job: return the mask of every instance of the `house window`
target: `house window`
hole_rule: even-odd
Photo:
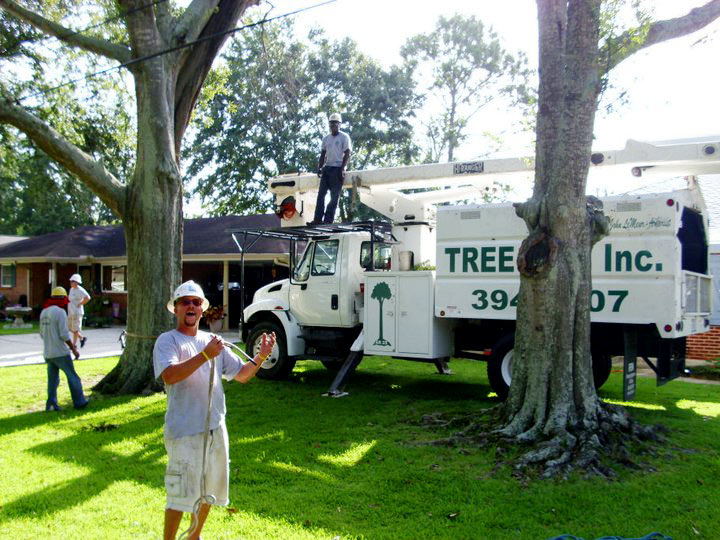
[[[11,264],[4,264],[0,266],[0,287],[6,288],[10,288],[15,287],[16,283],[16,266]]]
[[[124,292],[128,290],[126,284],[127,282],[127,267],[124,265],[103,265],[102,270],[102,289],[106,292]]]

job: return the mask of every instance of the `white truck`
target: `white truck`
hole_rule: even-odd
[[[390,222],[351,223],[306,227],[303,222],[313,215],[318,179],[313,175],[289,175],[270,179],[268,188],[276,195],[284,227],[274,231],[235,231],[235,235],[255,234],[285,238],[290,242],[290,278],[260,288],[243,314],[241,338],[254,350],[263,331],[275,331],[278,337],[275,351],[257,375],[271,380],[288,376],[298,359],[320,359],[328,369],[340,370],[329,392],[337,396],[363,355],[380,355],[433,363],[442,374],[447,372],[450,357],[487,360],[490,385],[503,398],[510,386],[519,276],[514,259],[527,231],[511,204],[470,204],[437,206],[437,202],[481,197],[500,183],[533,180],[533,159],[520,158],[428,165],[348,172],[345,187],[353,189],[364,203],[388,218]],[[677,377],[684,369],[685,337],[709,330],[713,282],[708,270],[708,220],[705,205],[696,182],[696,175],[720,173],[720,139],[654,144],[629,141],[623,150],[592,153],[591,176],[637,183],[637,178],[685,175],[687,188],[661,193],[603,198],[604,210],[611,220],[611,233],[594,247],[592,255],[591,344],[596,387],[601,386],[609,376],[612,356],[643,357],[657,373],[658,385]],[[296,264],[293,254],[302,243],[305,249]],[[435,187],[433,191],[407,192],[419,187]]]

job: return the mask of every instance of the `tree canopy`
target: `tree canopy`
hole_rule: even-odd
[[[446,151],[447,161],[455,160],[455,150],[467,136],[468,122],[488,105],[500,99],[504,108],[520,102],[528,103],[530,98],[527,86],[529,71],[524,53],[512,54],[503,47],[500,38],[494,30],[473,16],[454,15],[450,17],[440,17],[433,32],[417,35],[409,39],[401,49],[407,68],[426,81],[423,90],[439,103],[440,112],[431,119],[426,127],[428,146],[427,161],[437,162]]]
[[[278,22],[247,30],[235,39],[224,56],[224,65],[213,73],[195,117],[196,135],[184,154],[189,161],[188,173],[197,179],[196,193],[208,204],[210,213],[215,215],[265,211],[273,205],[265,184],[265,179],[279,174],[316,170],[321,139],[328,132],[327,119],[331,112],[340,112],[343,117],[342,130],[348,132],[354,142],[350,168],[408,164],[417,155],[411,122],[418,101],[410,73],[400,66],[385,69],[359,51],[352,40],[332,42],[315,30],[306,41],[295,39],[291,22]]]

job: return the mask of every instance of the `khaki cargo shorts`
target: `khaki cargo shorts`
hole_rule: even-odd
[[[83,316],[79,314],[68,314],[67,323],[68,329],[72,332],[77,332],[81,331],[82,327],[82,322]]]
[[[172,439],[165,437],[165,445],[168,455],[168,464],[165,475],[166,497],[167,497],[166,508],[186,512],[192,512],[195,503],[201,494],[201,473],[203,457],[202,449],[204,433]],[[206,494],[215,496],[215,506],[228,506],[229,466],[228,439],[226,428],[223,424],[208,434],[208,449],[206,459],[205,480]]]

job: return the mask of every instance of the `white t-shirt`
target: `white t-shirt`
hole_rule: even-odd
[[[321,149],[325,151],[325,161],[323,165],[326,166],[341,167],[345,150],[352,150],[352,146],[350,138],[345,132],[339,131],[336,136],[329,134],[323,138]]]
[[[71,287],[68,296],[69,301],[68,310],[68,315],[84,315],[84,307],[81,302],[86,298],[90,299],[90,296],[82,286],[78,285],[77,287]]]
[[[165,437],[177,438],[204,432],[208,405],[209,380],[211,371],[211,362],[206,362],[187,378],[175,384],[165,385],[168,398],[165,419]],[[197,336],[188,336],[176,330],[162,333],[156,340],[153,353],[154,377],[160,377],[163,371],[171,365],[179,364],[197,355],[205,348],[212,338],[212,334],[198,330]],[[234,354],[225,348],[215,359],[215,377],[212,396],[212,406],[209,429],[216,429],[223,423],[226,412],[225,398],[221,379],[232,380],[245,364]]]

